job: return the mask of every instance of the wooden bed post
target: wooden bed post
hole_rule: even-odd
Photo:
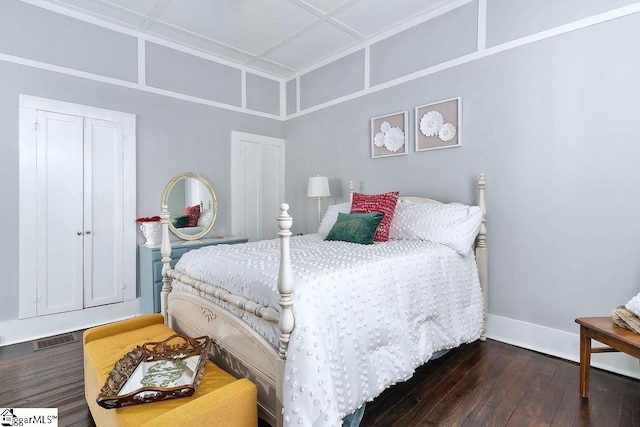
[[[168,317],[167,312],[168,304],[168,296],[171,291],[171,278],[168,277],[167,272],[171,268],[170,264],[171,258],[171,246],[169,236],[169,227],[170,215],[167,205],[162,205],[161,213],[162,241],[161,239],[162,271],[162,280],[163,284],[161,292],[161,312],[163,315],[166,323],[168,324]]]
[[[286,356],[290,335],[294,327],[294,317],[292,309],[293,301],[293,274],[291,265],[290,238],[292,234],[290,230],[293,221],[292,217],[288,214],[289,205],[284,202],[281,206],[281,212],[277,219],[279,230],[278,235],[280,239],[280,257],[278,281],[279,303],[281,310],[278,324],[280,333],[279,357],[284,360]]]
[[[350,202],[353,202],[354,185],[353,181],[349,181],[349,186],[348,188],[349,192]]]
[[[481,285],[483,296],[483,300],[484,314],[482,335],[480,337],[480,341],[486,341],[486,333],[488,306],[488,257],[486,237],[486,228],[487,214],[485,194],[486,188],[486,183],[485,174],[481,173],[478,180],[478,202],[483,216],[477,240],[475,252],[479,275],[479,280]]]

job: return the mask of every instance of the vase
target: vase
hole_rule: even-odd
[[[160,221],[150,221],[141,223],[140,228],[146,240],[145,246],[153,246],[159,244],[160,242],[158,238],[158,232],[160,229]]]

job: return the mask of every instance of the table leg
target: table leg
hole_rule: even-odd
[[[591,339],[588,334],[588,329],[581,325],[580,330],[580,396],[586,398],[588,397],[589,387],[590,367],[591,345]]]

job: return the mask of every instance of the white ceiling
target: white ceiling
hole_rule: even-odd
[[[390,32],[399,25],[426,15],[456,0],[90,0],[47,0],[45,1],[147,34],[181,44],[253,69],[260,70],[278,77],[288,77],[322,60],[386,32]]]

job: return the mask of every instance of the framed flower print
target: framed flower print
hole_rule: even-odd
[[[461,98],[458,97],[416,107],[416,131],[415,129],[416,139],[415,151],[423,151],[444,148],[457,147],[461,146],[461,134],[460,130],[461,118]]]
[[[404,111],[383,116],[377,117],[371,119],[371,157],[375,158],[402,155],[407,154],[408,150],[407,128],[408,112]]]

